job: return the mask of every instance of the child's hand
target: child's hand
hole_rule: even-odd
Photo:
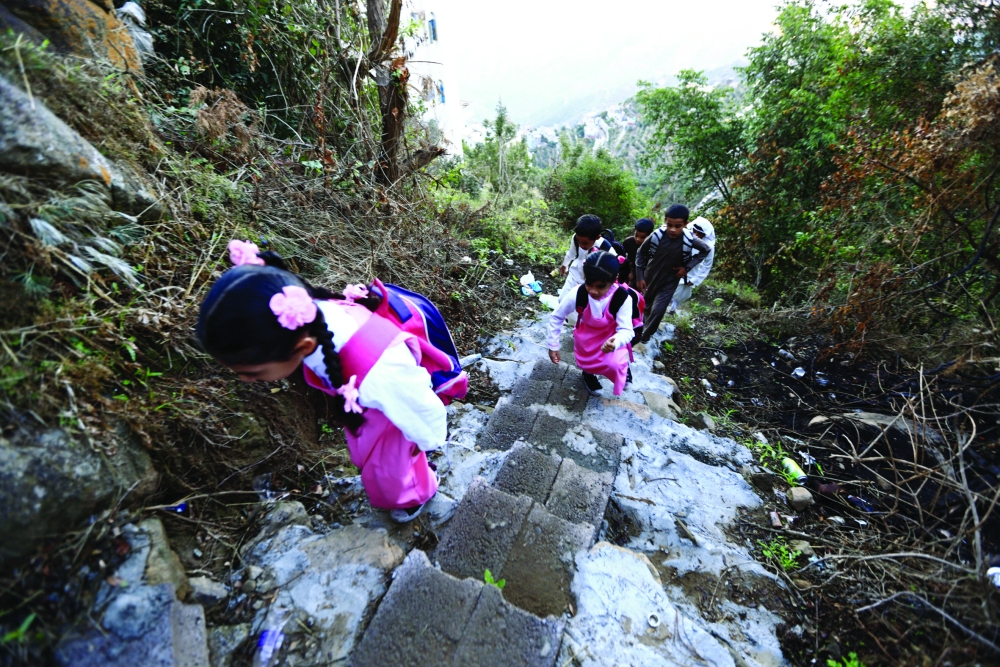
[[[645,280],[639,280],[637,283],[637,287],[641,293],[645,292],[647,288],[647,284]]]
[[[566,274],[568,270],[566,266],[562,264],[559,268],[559,272],[561,276]]]
[[[602,352],[609,353],[615,350],[615,341],[613,337],[605,341],[601,348]]]
[[[679,278],[682,278],[686,276],[688,272],[686,268],[687,267],[681,266],[675,269],[676,276]]]
[[[549,357],[553,364],[559,364],[561,359],[560,352],[556,350],[549,350]]]

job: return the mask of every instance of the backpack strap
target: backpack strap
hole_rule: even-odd
[[[339,352],[343,377],[347,381],[352,376],[357,376],[356,384],[359,386],[383,353],[403,331],[380,312],[388,312],[388,299],[384,297],[378,308],[358,330],[352,335]]]
[[[578,315],[582,313],[588,302],[588,295],[584,285],[580,285],[577,290],[575,308]]]
[[[612,297],[609,306],[609,311],[613,317],[617,317],[619,311],[629,294],[630,290],[620,285],[619,285]]]

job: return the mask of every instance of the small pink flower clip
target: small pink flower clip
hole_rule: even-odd
[[[368,297],[369,293],[367,287],[362,284],[353,285],[349,284],[343,289],[343,295],[348,303],[352,303],[356,300]]]
[[[344,384],[334,391],[344,397],[344,411],[361,414],[363,409],[358,402],[359,395],[359,391],[356,385],[357,375],[352,375],[348,382]]]
[[[299,286],[284,286],[281,292],[273,294],[269,302],[270,310],[277,318],[280,325],[287,329],[294,330],[315,320],[317,312],[317,306],[304,288]]]
[[[265,261],[258,257],[259,249],[257,245],[248,241],[244,241],[233,239],[228,244],[228,248],[230,260],[234,266],[239,266],[248,264],[253,265],[265,265]]]

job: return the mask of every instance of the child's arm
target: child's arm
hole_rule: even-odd
[[[692,234],[692,238],[690,240],[692,248],[698,251],[697,253],[692,253],[692,257],[685,266],[688,272],[689,272],[707,257],[710,251],[709,245]]]
[[[428,371],[417,364],[411,351],[405,343],[400,342],[386,349],[361,383],[359,401],[362,406],[380,410],[405,436],[422,450],[427,451],[443,447],[447,434],[447,414],[445,406],[433,391]]]
[[[635,332],[632,326],[632,297],[628,296],[625,300],[616,314],[616,333],[602,345],[602,351],[607,353],[624,346],[631,342],[635,335]]]
[[[570,245],[559,268],[561,274],[565,274],[577,256],[577,247],[575,243],[575,233],[571,240]]]
[[[549,351],[549,356],[553,363],[559,363],[560,359],[559,349],[560,345],[559,341],[562,327],[566,319],[575,308],[577,291],[575,288],[567,291],[560,302],[550,315],[546,344]]]

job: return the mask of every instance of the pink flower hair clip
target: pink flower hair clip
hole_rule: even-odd
[[[258,257],[259,249],[257,245],[251,242],[234,239],[228,243],[228,248],[230,260],[234,266],[248,265],[265,265],[265,261]]]
[[[294,330],[315,320],[317,312],[317,306],[304,288],[299,286],[284,286],[282,291],[273,295],[269,301],[269,306],[272,312],[277,318],[280,325],[287,329]]]
[[[343,396],[344,400],[344,412],[353,412],[359,414],[363,412],[362,406],[358,403],[359,391],[356,385],[357,375],[352,375],[349,381],[334,391],[339,395]]]
[[[348,284],[343,291],[343,295],[348,303],[354,303],[356,300],[368,297],[369,293],[367,287],[362,284],[358,284],[354,285]]]

